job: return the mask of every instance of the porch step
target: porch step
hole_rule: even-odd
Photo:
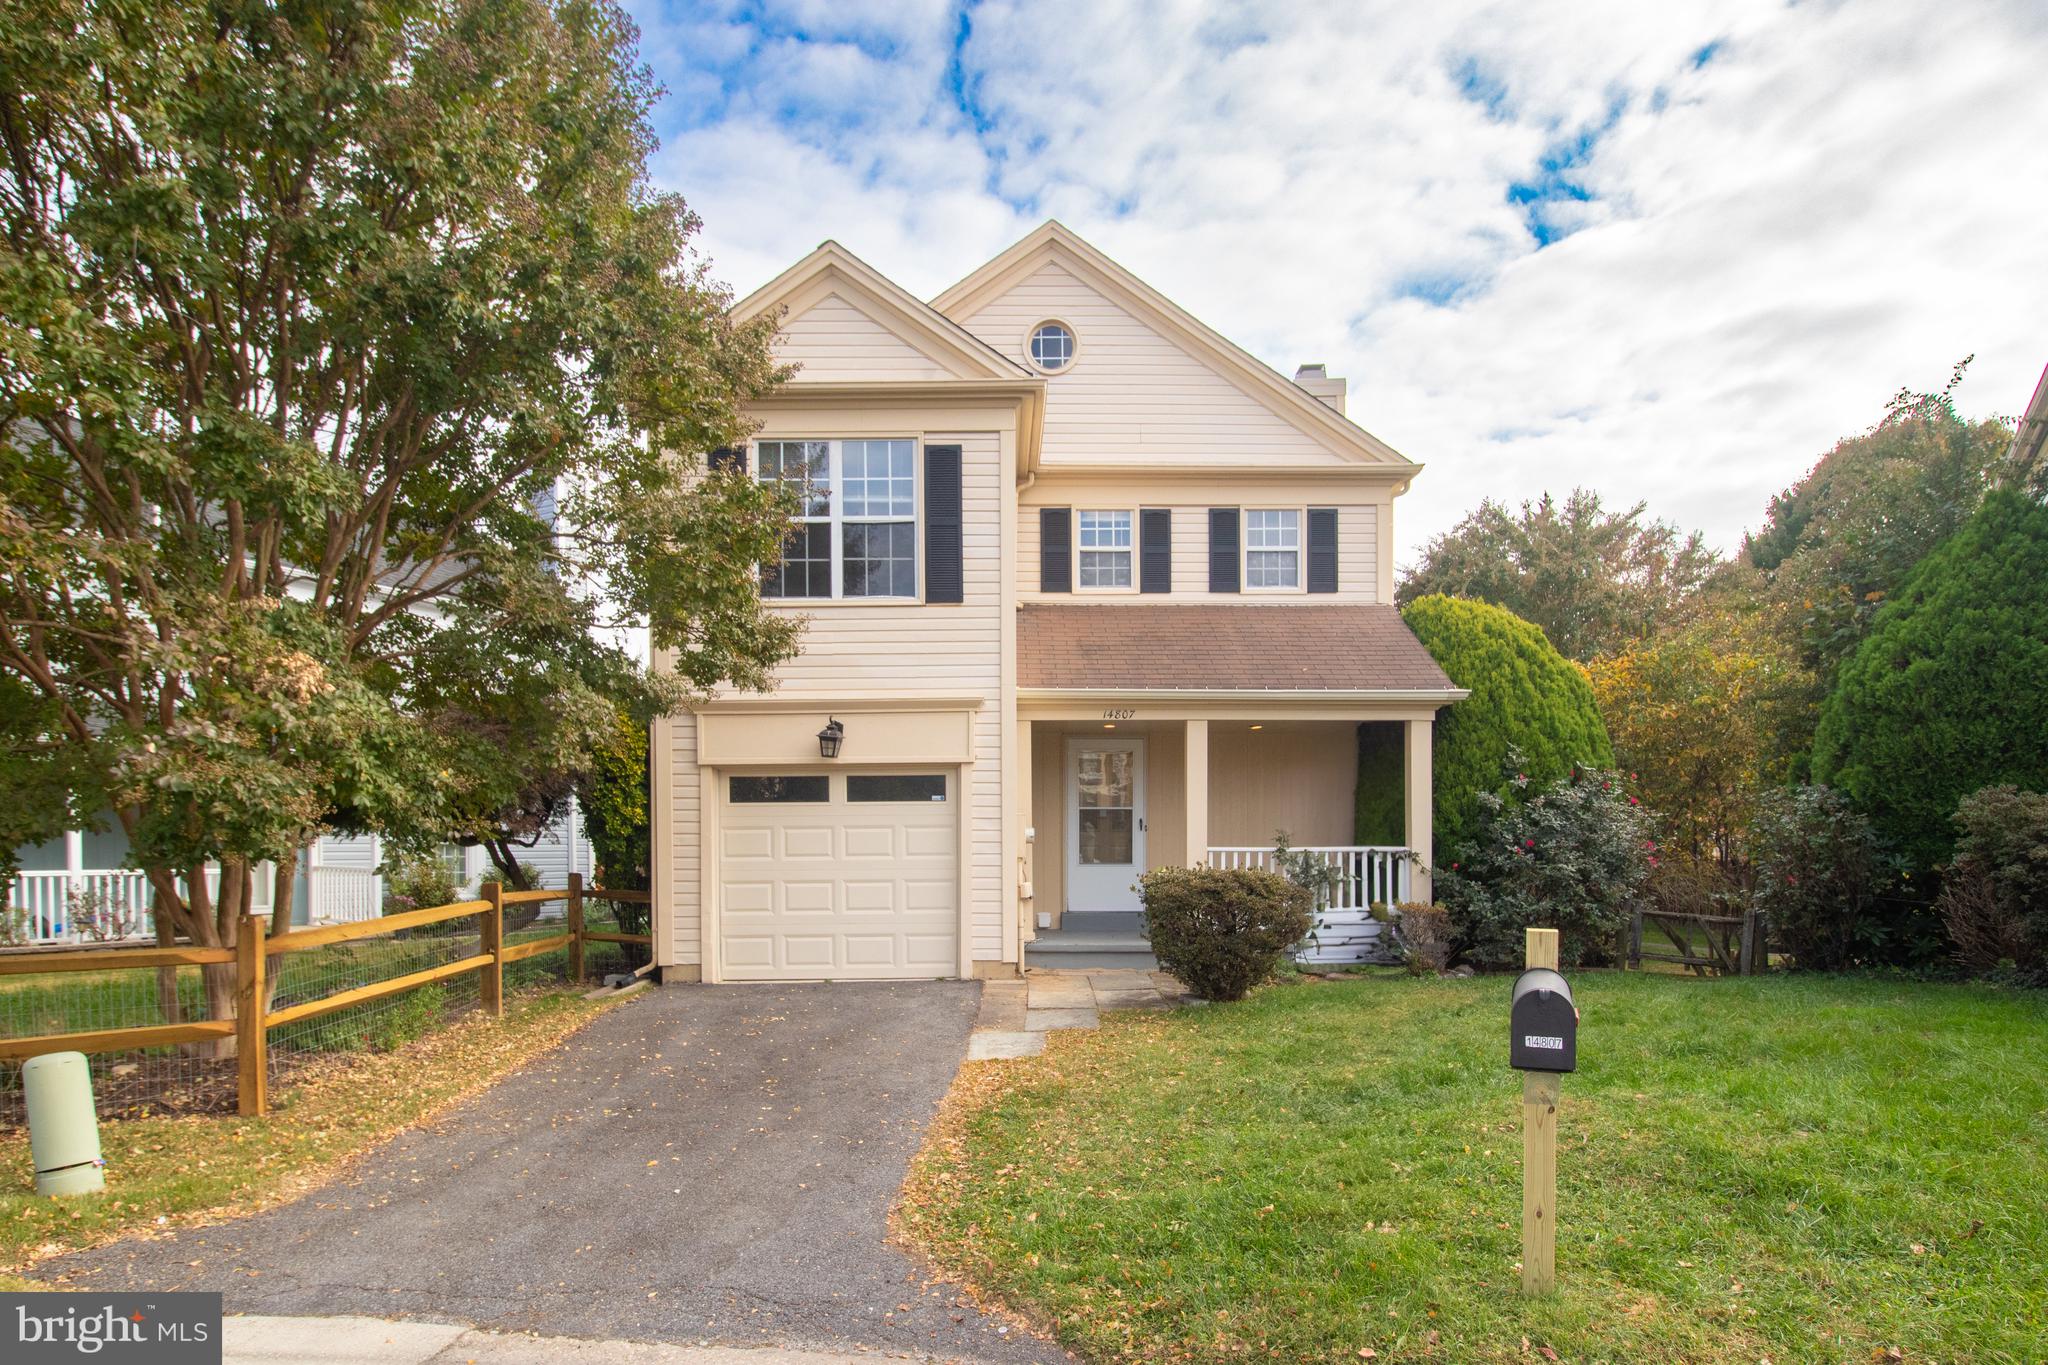
[[[1157,970],[1158,963],[1139,927],[1140,915],[1135,913],[1113,913],[1067,914],[1060,929],[1039,931],[1038,936],[1024,946],[1025,965],[1055,970]]]

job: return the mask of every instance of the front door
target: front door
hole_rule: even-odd
[[[1139,910],[1136,882],[1145,869],[1144,740],[1072,738],[1067,747],[1068,800],[1066,909],[1071,912]]]

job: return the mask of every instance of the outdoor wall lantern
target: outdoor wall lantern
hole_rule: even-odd
[[[834,718],[828,718],[828,724],[817,734],[821,757],[827,759],[837,758],[840,753],[845,731],[845,726]]]

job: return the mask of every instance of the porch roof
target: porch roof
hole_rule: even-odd
[[[1264,602],[1237,604],[1024,604],[1018,609],[1018,686],[1029,689],[1070,690],[1309,691],[1461,694],[1391,606],[1352,604],[1315,605]]]

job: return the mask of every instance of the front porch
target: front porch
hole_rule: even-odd
[[[1372,904],[1429,897],[1429,872],[1423,857],[1431,838],[1430,752],[1434,707],[1176,705],[1184,714],[1160,716],[1160,702],[1094,706],[1086,719],[1041,705],[1020,722],[1020,746],[1029,755],[1020,895],[1025,966],[1064,969],[1150,969],[1154,964],[1142,930],[1136,881],[1145,871],[1164,866],[1272,867],[1276,834],[1337,869],[1335,886],[1301,959],[1325,963],[1372,961],[1382,956]]]

